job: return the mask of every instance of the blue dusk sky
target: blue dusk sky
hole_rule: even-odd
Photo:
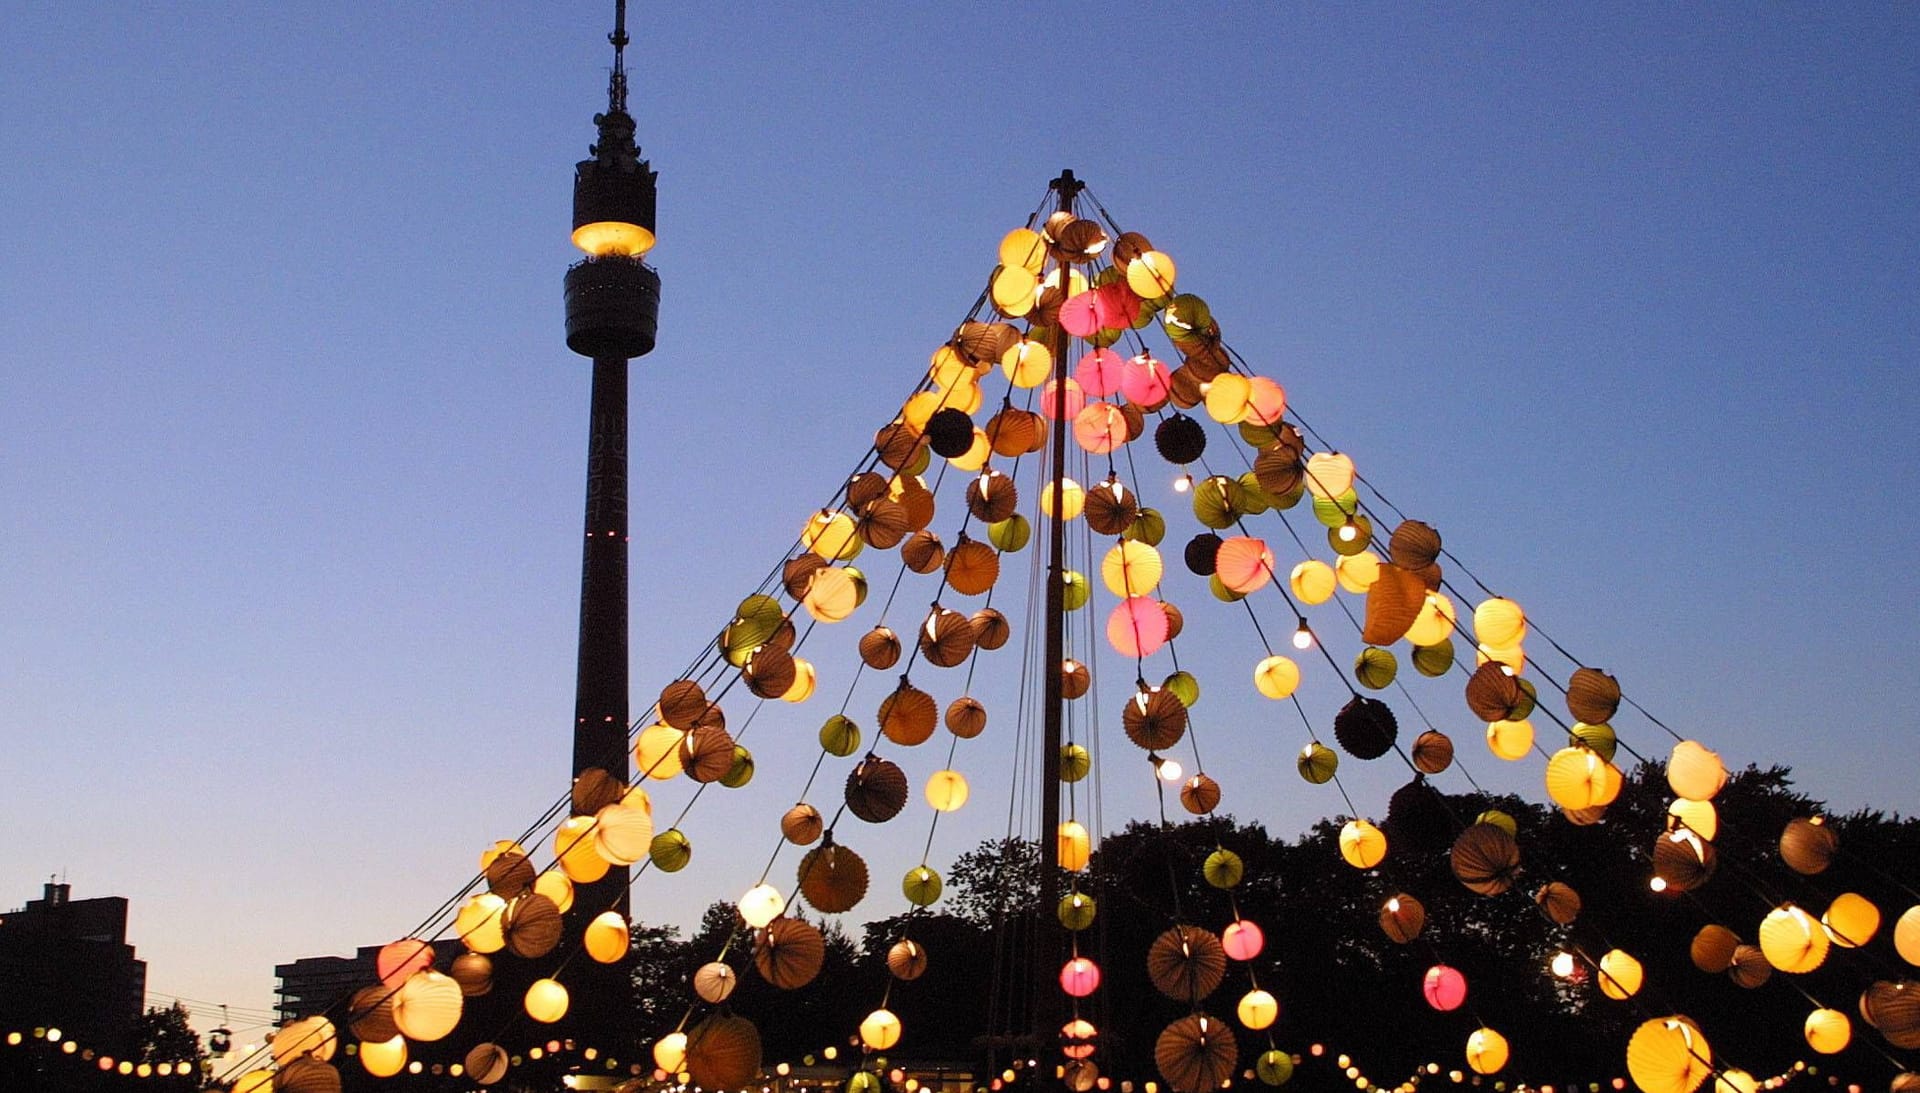
[[[1071,167],[1115,220],[1173,256],[1234,347],[1406,514],[1436,526],[1459,561],[1666,723],[1737,765],[1780,763],[1833,807],[1916,811],[1920,380],[1920,10],[1910,5],[642,4],[633,13],[632,114],[659,179],[660,346],[632,369],[634,712],[697,656],[858,462],[986,284],[999,242]],[[155,999],[265,1011],[275,963],[398,938],[466,882],[482,847],[517,834],[567,787],[589,367],[562,344],[571,174],[604,107],[611,3],[526,4],[10,4],[0,73],[0,504],[1,906],[18,906],[59,873],[80,897],[124,895]],[[1177,561],[1193,526],[1157,457],[1142,452],[1141,494],[1169,512],[1167,596],[1188,612],[1180,660],[1206,688],[1194,715],[1230,813],[1291,837],[1346,804],[1291,769],[1308,728],[1248,685],[1260,640]],[[754,720],[755,781],[691,810],[692,868],[635,882],[637,917],[684,924],[753,883],[815,758],[814,730],[855,684],[848,642],[877,621],[878,597],[819,645],[820,695]],[[936,830],[934,865],[1007,828],[1017,698],[957,753],[976,800]],[[1408,687],[1481,783],[1541,799],[1539,756],[1505,764],[1488,754],[1453,676]],[[1112,741],[1098,824],[1152,814],[1151,784],[1116,730],[1132,667],[1119,664],[1084,728]],[[901,909],[893,879],[916,860],[930,813],[919,803],[889,829],[844,830],[878,878],[854,922]],[[1406,770],[1390,759],[1341,771],[1358,811],[1378,818]],[[1345,694],[1325,662],[1310,660],[1301,702],[1323,736]],[[979,689],[1012,696],[1028,628],[980,663]],[[1359,641],[1337,613],[1314,616],[1343,666]],[[916,782],[945,762],[945,740],[898,757]],[[867,675],[848,706],[865,723],[892,680]],[[1671,740],[1623,713],[1620,734],[1652,756]],[[656,788],[662,827],[692,798],[684,779]],[[961,677],[922,668],[914,677],[945,705]],[[855,562],[888,589],[898,563],[875,553]],[[1409,736],[1420,720],[1397,690],[1386,694]],[[1299,552],[1277,523],[1266,534],[1289,567]],[[1275,597],[1263,626],[1292,623]]]

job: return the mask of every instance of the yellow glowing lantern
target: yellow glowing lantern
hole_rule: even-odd
[[[594,834],[595,818],[590,816],[574,816],[562,821],[556,830],[553,846],[555,859],[568,877],[576,883],[591,883],[606,875],[610,864],[597,852]]]
[[[1716,1079],[1714,1089],[1716,1093],[1758,1093],[1760,1082],[1746,1071],[1735,1068],[1730,1068],[1722,1071]]]
[[[565,1016],[570,1004],[570,996],[565,986],[551,978],[541,978],[532,983],[527,990],[524,997],[525,1012],[536,1021],[549,1024],[558,1021]]]
[[[634,755],[638,773],[652,779],[666,781],[682,774],[683,764],[680,755],[680,746],[687,733],[664,723],[656,723],[641,731],[636,743]]]
[[[817,685],[817,671],[813,663],[803,658],[793,657],[795,672],[794,682],[780,696],[781,700],[791,704],[796,704],[807,701],[814,693]]]
[[[1493,647],[1483,644],[1476,648],[1476,666],[1490,662],[1497,662],[1510,668],[1513,674],[1523,673],[1526,668],[1527,663],[1524,649],[1518,646],[1508,647]]]
[[[1547,793],[1554,803],[1568,810],[1577,811],[1607,805],[1617,798],[1624,780],[1619,770],[1593,751],[1580,747],[1568,747],[1556,752],[1548,762],[1545,777]]]
[[[1813,916],[1798,906],[1787,904],[1774,909],[1763,919],[1759,931],[1759,941],[1762,953],[1773,967],[1784,972],[1803,974],[1818,968],[1827,957],[1830,945],[1828,935]]]
[[[571,234],[571,240],[578,249],[594,257],[642,257],[655,246],[656,238],[653,232],[637,224],[618,221],[593,221],[575,228]]]
[[[1377,580],[1380,570],[1381,560],[1372,550],[1364,550],[1355,554],[1339,556],[1335,564],[1336,577],[1342,589],[1356,595],[1366,593]]]
[[[1019,388],[1034,388],[1044,383],[1051,377],[1053,370],[1053,360],[1051,352],[1043,342],[1022,337],[1003,352],[1000,361],[1002,370],[1012,385]]]
[[[799,542],[804,548],[830,561],[851,560],[865,545],[858,533],[856,521],[846,512],[831,512],[823,510],[812,515],[803,527]]]
[[[902,422],[911,428],[916,433],[924,431],[933,414],[946,407],[948,403],[945,392],[937,389],[917,392],[908,399],[903,405],[900,417]]]
[[[1896,950],[1903,960],[1912,965],[1920,966],[1920,904],[1916,904],[1905,911],[1896,922],[1893,933]]]
[[[1387,851],[1387,838],[1379,828],[1368,821],[1360,819],[1353,819],[1346,822],[1340,831],[1339,844],[1342,857],[1349,865],[1362,870],[1374,868],[1384,859]]]
[[[596,814],[593,835],[596,852],[614,866],[629,866],[646,857],[654,832],[653,820],[650,812],[615,802],[602,808]]]
[[[1858,893],[1848,892],[1835,897],[1821,918],[1822,926],[1834,944],[1847,948],[1854,948],[1866,944],[1880,927],[1881,915],[1876,905]]]
[[[274,1072],[265,1069],[252,1071],[242,1076],[233,1086],[232,1093],[271,1093],[273,1086]],[[103,1057],[102,1063],[107,1063]]]
[[[627,920],[616,911],[608,910],[591,920],[584,931],[583,944],[589,956],[597,962],[610,964],[618,961],[627,954],[630,944],[631,936]]]
[[[676,1031],[665,1036],[656,1042],[652,1050],[652,1056],[657,1068],[669,1075],[677,1074],[685,1064],[687,1045],[687,1037],[685,1033]]]
[[[1416,646],[1436,645],[1449,638],[1453,630],[1457,612],[1452,602],[1446,595],[1436,592],[1428,592],[1422,607],[1405,636],[1407,641]]]
[[[398,1034],[385,1041],[362,1042],[359,1047],[359,1059],[364,1069],[372,1076],[382,1078],[395,1076],[407,1067],[409,1055],[406,1036]]]
[[[504,899],[491,893],[479,893],[464,903],[456,916],[454,928],[458,937],[469,950],[479,953],[497,952],[505,946],[503,917],[506,904]]]
[[[1804,1032],[1808,1045],[1821,1054],[1835,1054],[1846,1048],[1851,1039],[1851,1023],[1847,1015],[1841,1011],[1829,1008],[1819,1008],[1809,1013],[1804,1025]]]
[[[925,788],[925,797],[930,806],[940,812],[953,812],[962,807],[968,799],[970,790],[967,780],[960,772],[948,769],[934,772],[929,778]]]
[[[421,1042],[437,1041],[450,1034],[459,1021],[463,1008],[464,994],[457,980],[430,968],[414,972],[395,994],[392,1005],[392,1016],[395,1027],[410,1040]]]
[[[1355,475],[1355,467],[1351,458],[1336,452],[1319,452],[1308,458],[1305,469],[1305,482],[1308,492],[1315,498],[1330,501],[1338,498],[1352,488]],[[1346,515],[1353,515],[1350,509]]]
[[[1675,1015],[1643,1022],[1636,1030],[1628,1043],[1627,1062],[1630,1076],[1644,1093],[1692,1093],[1713,1070],[1711,1049],[1697,1026],[1685,1016]]]
[[[1509,1045],[1504,1036],[1491,1028],[1481,1027],[1469,1035],[1465,1052],[1467,1061],[1471,1069],[1478,1074],[1487,1075],[1495,1073],[1506,1065],[1509,1055]]]
[[[1321,604],[1331,598],[1338,583],[1338,578],[1334,569],[1321,560],[1310,559],[1296,565],[1291,572],[1289,579],[1290,586],[1296,598],[1309,605]],[[1377,573],[1377,558],[1375,564]]]
[[[1080,516],[1084,508],[1085,490],[1076,482],[1070,479],[1061,479],[1061,505],[1063,521],[1070,521]],[[1050,482],[1040,490],[1039,502],[1042,513],[1049,517],[1054,517],[1054,489]]]
[[[1274,995],[1262,988],[1248,991],[1239,1001],[1237,1011],[1239,1019],[1244,1026],[1252,1030],[1262,1030],[1271,1026],[1278,1017],[1279,1004]]]
[[[1245,418],[1249,410],[1252,386],[1248,378],[1236,373],[1224,373],[1215,377],[1206,384],[1205,405],[1209,417],[1222,424],[1237,424]]]
[[[990,287],[990,293],[993,305],[1004,315],[1010,318],[1016,318],[1028,315],[1037,303],[1040,292],[1040,280],[1035,271],[1019,266],[1005,266],[994,275]]]
[[[1163,298],[1171,294],[1175,282],[1176,267],[1172,259],[1163,252],[1150,250],[1137,256],[1126,266],[1126,278],[1129,289],[1143,300],[1154,300]]]
[[[1477,606],[1473,614],[1474,636],[1479,644],[1494,648],[1514,648],[1521,644],[1527,632],[1525,616],[1520,606],[1512,600],[1493,596]]]
[[[898,1042],[901,1035],[901,1024],[897,1016],[887,1009],[881,1008],[871,1012],[860,1024],[859,1032],[862,1043],[869,1049],[879,1051],[889,1050]]]
[[[958,469],[971,472],[978,471],[984,467],[992,454],[991,443],[985,431],[977,427],[973,431],[972,441],[966,452],[948,459],[949,464]]]
[[[310,1055],[322,1061],[330,1060],[334,1056],[338,1041],[336,1030],[332,1023],[324,1017],[318,1015],[289,1022],[275,1033],[269,1044],[269,1051],[275,1063],[282,1066],[304,1055]],[[57,1041],[60,1037],[59,1029],[48,1030],[48,1039]]]
[[[1668,781],[1675,794],[1685,799],[1701,801],[1711,800],[1725,784],[1727,772],[1720,756],[1696,741],[1686,740],[1675,745],[1667,766]]]
[[[571,909],[574,899],[574,885],[560,869],[549,869],[544,871],[536,878],[533,888],[534,892],[545,896],[554,902],[557,909],[564,914]]]
[[[829,567],[814,571],[808,583],[801,604],[814,619],[829,623],[841,621],[850,616],[864,598],[863,581],[855,570],[845,567]]]
[[[479,860],[479,867],[482,872],[486,871],[493,862],[502,856],[511,855],[528,856],[527,850],[517,842],[510,840],[498,840],[491,847],[481,853]]]
[[[1607,997],[1616,1000],[1625,1000],[1638,992],[1644,980],[1644,968],[1637,959],[1620,949],[1613,949],[1602,956],[1599,962],[1599,986]]]
[[[1149,595],[1158,585],[1163,574],[1163,560],[1158,550],[1153,546],[1134,540],[1123,540],[1110,549],[1103,560],[1101,570],[1103,581],[1110,592],[1117,597],[1128,598]]]
[[[750,889],[737,902],[739,912],[748,925],[756,929],[764,928],[784,911],[786,904],[785,898],[776,887],[763,882]]]
[[[1532,748],[1535,734],[1530,721],[1522,719],[1519,720],[1490,722],[1487,727],[1486,737],[1489,748],[1494,755],[1503,760],[1516,761],[1525,757]]]
[[[1057,836],[1059,867],[1071,871],[1079,871],[1085,868],[1090,860],[1091,846],[1089,833],[1082,823],[1070,820],[1059,824]]]
[[[1023,227],[1014,229],[1004,236],[999,246],[998,257],[1001,265],[1029,270],[1037,274],[1043,268],[1047,252],[1046,242],[1038,232]],[[666,1067],[670,1072],[678,1068]]]
[[[1254,684],[1260,694],[1270,699],[1285,699],[1294,693],[1300,681],[1300,671],[1296,663],[1288,657],[1275,654],[1262,659],[1254,669]]]
[[[1717,836],[1717,810],[1710,801],[1696,801],[1680,798],[1671,803],[1668,810],[1670,828],[1683,828],[1693,831],[1703,839],[1711,841]]]

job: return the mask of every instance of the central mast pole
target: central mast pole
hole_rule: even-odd
[[[1054,979],[1063,961],[1061,930],[1055,921],[1059,897],[1060,757],[1063,743],[1065,635],[1064,631],[1065,523],[1066,396],[1068,335],[1056,319],[1052,333],[1053,385],[1046,402],[1051,415],[1049,492],[1053,516],[1049,521],[1043,665],[1043,719],[1039,902],[1035,917],[1031,1011],[1035,1053],[1032,1057],[1042,1068],[1053,1064],[1049,1051],[1059,1024],[1060,999]],[[1071,215],[1082,185],[1068,169],[1049,184],[1058,196],[1058,211]],[[1070,266],[1057,249],[1053,255],[1062,298],[1070,289]]]

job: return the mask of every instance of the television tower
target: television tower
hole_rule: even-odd
[[[628,775],[627,747],[629,714],[627,555],[628,528],[627,421],[627,362],[654,349],[661,278],[642,259],[655,243],[656,175],[634,145],[635,122],[627,111],[625,0],[616,0],[615,28],[609,39],[614,48],[607,111],[593,117],[599,133],[588,159],[577,163],[574,181],[572,242],[587,254],[564,275],[567,347],[593,360],[572,773],[575,778],[596,768],[624,782]],[[619,1050],[628,987],[629,961],[606,965],[577,959],[562,976],[573,997],[574,1037],[605,1052]],[[567,936],[578,937],[594,917],[608,909],[628,912],[628,870],[620,866],[592,884],[578,885]]]

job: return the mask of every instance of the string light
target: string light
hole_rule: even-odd
[[[1314,635],[1306,619],[1302,615],[1298,620],[1298,625],[1292,639],[1292,644],[1296,649],[1303,650],[1311,648],[1314,643]]]

